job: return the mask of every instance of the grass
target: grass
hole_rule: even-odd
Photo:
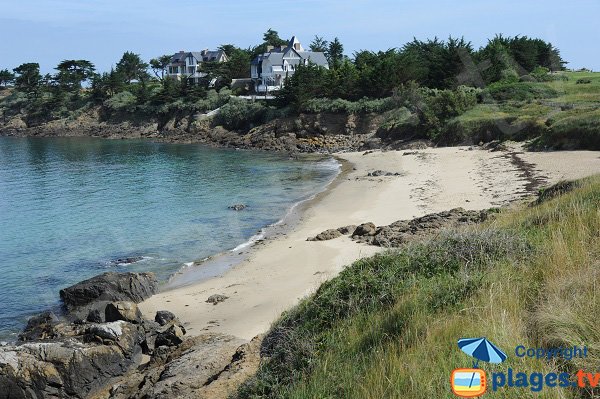
[[[600,275],[600,176],[581,181],[570,191],[556,197],[548,195],[538,204],[500,213],[492,222],[471,229],[445,232],[424,243],[415,243],[403,249],[359,261],[320,288],[317,293],[286,314],[274,325],[263,346],[264,358],[259,373],[238,391],[238,398],[453,398],[449,385],[450,370],[471,365],[471,359],[457,349],[456,342],[459,338],[485,336],[507,351],[509,359],[501,365],[484,365],[488,373],[509,367],[522,372],[573,372],[581,368],[593,373],[600,369],[600,331],[595,320],[600,311],[599,289]],[[517,345],[548,348],[573,345],[588,345],[591,355],[584,359],[556,362],[516,358],[513,351]],[[578,398],[595,397],[599,392],[553,388],[547,388],[538,393],[525,389],[503,389],[485,394],[491,398]]]
[[[495,139],[506,140],[522,140],[535,139],[532,148],[568,149],[600,149],[600,118],[598,112],[600,108],[600,73],[586,72],[563,72],[567,79],[559,79],[546,82],[523,82],[506,84],[496,83],[487,88],[483,103],[449,121],[444,128],[441,135],[443,142],[452,144],[466,141],[477,142]],[[582,80],[591,82],[587,84],[577,84]]]

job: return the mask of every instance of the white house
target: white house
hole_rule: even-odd
[[[220,50],[213,51],[207,50],[203,50],[199,52],[189,52],[181,51],[175,54],[171,58],[171,62],[167,68],[167,76],[179,80],[183,78],[190,79],[195,83],[199,83],[201,79],[205,77],[207,74],[200,72],[199,66],[204,62],[225,62],[228,60],[224,51]]]
[[[264,93],[276,91],[282,88],[286,77],[291,77],[299,65],[307,65],[311,63],[327,68],[329,67],[327,60],[323,52],[319,52],[305,51],[298,39],[294,35],[286,46],[275,48],[268,46],[268,52],[258,55],[251,63],[251,78],[254,84],[255,91],[258,93]]]

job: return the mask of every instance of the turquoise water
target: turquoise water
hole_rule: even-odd
[[[262,228],[281,219],[293,204],[322,190],[338,172],[337,163],[331,159],[291,160],[286,156],[259,152],[206,148],[198,145],[159,144],[142,141],[117,141],[81,138],[0,138],[0,316],[0,339],[12,339],[30,315],[47,308],[59,306],[58,290],[105,271],[154,271],[164,281],[185,264],[235,247],[247,241]],[[121,264],[116,259],[135,256],[143,259],[132,264]],[[227,209],[230,204],[248,204],[247,210],[238,212]]]

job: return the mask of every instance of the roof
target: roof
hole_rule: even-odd
[[[185,59],[191,55],[198,61],[201,62],[205,61],[204,57],[207,57],[206,61],[213,61],[218,60],[222,57],[226,57],[226,56],[223,50],[206,50],[204,51],[194,51],[190,52],[182,51],[174,54],[171,58],[171,64],[181,64],[185,63]]]
[[[277,48],[265,53],[259,55],[252,60],[251,64],[256,65],[262,63],[265,59],[269,59],[272,65],[283,65],[283,55],[290,49],[297,53],[302,59],[307,60],[317,65],[328,67],[328,62],[323,52],[304,51],[298,39],[294,35],[288,43],[288,46],[282,50]],[[294,50],[294,44],[300,44],[300,50]],[[294,65],[298,62],[289,61]]]
[[[303,59],[307,59],[311,62],[317,65],[322,66],[328,66],[328,62],[323,52],[301,51],[302,52],[297,52]]]

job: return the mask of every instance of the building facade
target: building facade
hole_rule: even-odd
[[[307,65],[310,63],[326,68],[330,68],[324,53],[320,52],[305,51],[299,40],[295,36],[288,42],[287,46],[281,46],[277,48],[269,47],[267,52],[259,55],[251,62],[251,78],[254,84],[254,89],[256,93],[267,93],[280,90],[283,87],[286,77],[290,77],[294,74],[297,67],[301,65]]]
[[[189,52],[181,51],[175,54],[171,58],[171,62],[167,68],[167,76],[174,79],[188,79],[195,83],[200,83],[200,81],[206,77],[206,73],[201,72],[200,69],[201,64],[207,62],[225,62],[228,60],[224,51],[220,50],[210,51],[212,50],[203,50],[199,52]]]

